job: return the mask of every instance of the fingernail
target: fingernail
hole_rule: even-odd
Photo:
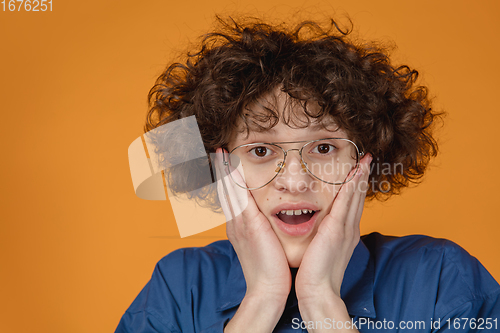
[[[216,151],[217,157],[221,163],[223,160],[223,152],[222,148],[217,148]]]

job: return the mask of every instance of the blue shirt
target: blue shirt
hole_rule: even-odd
[[[449,241],[422,236],[390,237],[373,233],[363,237],[355,249],[345,273],[341,289],[341,296],[345,303],[354,325],[362,332],[500,332],[500,286],[479,262],[459,246]],[[246,286],[240,263],[230,241],[222,240],[201,248],[187,248],[176,250],[159,261],[150,280],[123,316],[115,333],[150,333],[154,332],[177,333],[222,333],[225,325],[234,315],[245,294]],[[274,332],[306,332],[309,325],[321,325],[325,328],[336,324],[332,318],[325,318],[322,322],[310,323],[302,322],[298,309],[294,286],[293,285],[284,312]],[[292,276],[297,271],[292,269]]]

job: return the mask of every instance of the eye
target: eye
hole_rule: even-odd
[[[263,146],[260,146],[253,148],[249,151],[253,154],[258,157],[264,157],[268,156],[273,152],[268,148]]]
[[[336,149],[336,147],[330,144],[325,143],[321,143],[319,144],[313,148],[312,152],[315,153],[323,154],[327,154],[331,152]]]

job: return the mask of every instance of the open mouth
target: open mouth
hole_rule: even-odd
[[[285,223],[294,225],[304,223],[310,220],[312,217],[316,212],[317,211],[306,209],[299,209],[297,210],[283,210],[276,214],[276,215],[279,219]]]

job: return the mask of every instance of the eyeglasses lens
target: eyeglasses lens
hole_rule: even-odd
[[[358,151],[355,145],[349,140],[337,139],[326,139],[309,142],[304,145],[302,150],[303,168],[295,169],[302,176],[308,172],[317,179],[327,183],[340,185],[350,180],[347,177],[350,171],[356,168],[358,161]],[[262,187],[268,183],[280,173],[293,172],[286,167],[284,151],[277,145],[271,144],[251,144],[241,146],[232,151],[230,155],[229,167],[233,169],[237,169],[242,178],[232,177],[233,181],[239,186],[248,189],[254,189]]]

